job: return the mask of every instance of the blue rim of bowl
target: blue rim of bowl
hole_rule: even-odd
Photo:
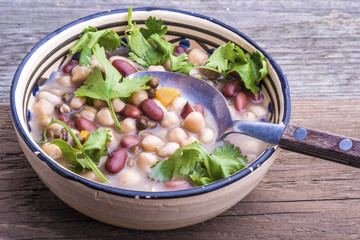
[[[24,58],[18,68],[14,76],[11,87],[10,95],[11,113],[14,124],[18,132],[29,148],[34,152],[39,152],[38,157],[47,164],[50,168],[63,177],[80,183],[95,190],[103,191],[112,194],[130,198],[159,199],[163,199],[187,197],[211,192],[233,183],[247,176],[258,168],[270,157],[275,153],[275,147],[269,148],[257,159],[247,167],[235,174],[229,177],[207,185],[179,191],[157,192],[146,192],[129,190],[117,188],[91,181],[64,169],[52,160],[40,152],[38,147],[30,139],[20,124],[19,117],[16,112],[15,98],[15,91],[18,84],[20,75],[24,67],[29,59],[38,48],[46,42],[61,32],[79,23],[103,16],[108,15],[128,12],[128,9],[117,9],[109,11],[97,13],[76,20],[63,26],[48,35],[32,48],[28,54]],[[216,19],[199,14],[181,10],[167,8],[146,7],[142,8],[134,8],[133,11],[144,11],[148,12],[155,11],[167,11],[180,13],[207,20],[223,27],[231,31],[240,36],[262,53],[272,65],[280,80],[282,91],[284,95],[284,115],[282,121],[285,124],[289,123],[290,117],[290,93],[288,83],[286,77],[278,65],[266,51],[265,51],[246,35],[234,28]]]

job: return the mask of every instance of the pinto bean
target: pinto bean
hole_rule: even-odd
[[[139,109],[135,106],[130,104],[126,104],[122,110],[121,113],[127,117],[133,118],[137,118],[140,114],[141,113]]]
[[[164,117],[164,113],[163,111],[153,100],[149,99],[145,99],[141,104],[141,108],[143,112],[150,120],[157,121],[161,121]]]
[[[138,137],[134,136],[125,136],[125,137],[121,139],[120,144],[122,147],[126,148],[130,148],[134,146],[139,144],[140,140]]]
[[[172,180],[174,181],[169,181],[164,183],[164,186],[168,188],[185,189],[191,187],[191,186],[187,181],[183,180]]]
[[[184,53],[186,53],[186,48],[185,48],[182,46],[175,46],[175,48],[173,54],[174,56],[178,56]]]
[[[203,105],[199,103],[195,103],[195,111],[198,112],[199,112],[204,116],[205,113]]]
[[[235,97],[234,102],[235,109],[240,112],[242,112],[246,110],[248,101],[246,96],[243,92],[239,92]]]
[[[184,106],[181,112],[181,114],[180,114],[183,119],[185,119],[190,113],[194,111],[190,104],[189,103],[188,101]]]
[[[82,117],[78,117],[75,122],[75,126],[78,131],[80,131],[84,130],[89,132],[90,133],[94,131],[99,128],[94,124],[94,123],[87,119]]]
[[[70,73],[73,68],[77,65],[78,65],[78,60],[70,60],[64,67],[63,65],[62,71],[65,73]]]
[[[106,170],[112,173],[117,173],[121,171],[124,167],[128,156],[127,157],[127,153],[124,149],[120,148],[116,150],[110,153],[109,152],[109,157],[106,162],[105,165]]]
[[[228,98],[233,97],[240,89],[239,81],[236,80],[229,82],[227,84],[226,83],[222,90],[223,95]]]
[[[130,75],[138,71],[137,70],[133,65],[132,66],[129,62],[119,59],[112,61],[112,65],[119,71],[121,75],[125,77]]]

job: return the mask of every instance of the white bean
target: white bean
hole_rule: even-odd
[[[74,96],[71,100],[70,102],[70,106],[74,109],[77,110],[81,108],[86,102],[87,98],[85,97],[78,97]]]
[[[169,110],[174,111],[178,113],[180,113],[187,102],[187,100],[185,98],[181,97],[177,97],[175,98],[174,98],[172,102],[171,102],[169,106]]]
[[[193,69],[189,72],[190,77],[191,76],[195,76],[193,77],[201,78],[201,79],[205,77],[203,75],[200,70],[201,69],[195,68]]]
[[[197,141],[198,141],[198,139],[194,137],[192,137],[192,136],[184,140],[180,143],[180,146],[183,147],[189,145],[194,142]]]
[[[172,155],[180,146],[178,143],[172,142],[168,142],[170,143],[165,144],[163,147],[158,150],[157,154],[161,157],[168,157]]]
[[[136,130],[136,123],[135,119],[131,118],[125,118],[124,120],[120,122],[120,124],[122,128],[122,129],[121,133],[126,134],[133,132]]]
[[[44,99],[40,99],[34,104],[33,109],[37,114],[37,115],[41,116],[46,115],[52,115],[52,114],[54,110],[54,105],[48,101]]]
[[[41,148],[44,152],[52,158],[55,159],[60,158],[62,155],[62,153],[60,149],[57,145],[48,143],[46,143],[42,145]]]
[[[93,107],[85,105],[83,109],[80,111],[80,115],[85,118],[93,122],[95,120],[96,112],[97,114],[97,109]]]
[[[213,141],[214,139],[214,135],[215,135],[213,130],[209,128],[203,128],[200,132],[199,137],[200,141],[201,141],[205,143],[209,143]]]
[[[62,101],[60,97],[56,96],[56,95],[46,91],[40,91],[37,95],[39,99],[44,99],[51,103],[55,105],[58,104],[60,104]]]
[[[148,71],[166,71],[164,67],[160,65],[152,65],[154,66],[149,66],[147,70]]]
[[[267,113],[266,107],[265,109],[263,106],[257,105],[250,105],[248,108],[248,110],[254,112],[257,116],[259,118],[264,117]]]
[[[163,65],[163,66],[167,71],[171,71],[171,62],[169,58]]]
[[[137,160],[137,165],[139,169],[145,172],[147,172],[151,170],[151,166],[152,166],[156,163],[158,159],[157,158],[154,154],[145,152],[143,152],[139,154]]]
[[[125,107],[125,103],[119,98],[115,98],[111,100],[112,102],[113,107],[115,112],[119,112]]]
[[[91,69],[94,69],[94,67],[98,67],[101,71],[104,71],[104,69],[102,65],[100,63],[96,58],[95,55],[92,55],[90,59]]]
[[[173,112],[165,112],[163,120],[161,122],[161,126],[165,128],[166,128],[179,125],[179,120],[180,122],[178,115]]]
[[[188,62],[194,64],[196,66],[200,66],[205,65],[205,64],[209,57],[207,53],[199,49],[195,48],[190,51],[188,55]]]
[[[105,107],[103,108],[97,112],[95,117],[95,121],[99,124],[106,127],[110,127],[110,126],[114,125],[114,121],[112,117],[111,113],[108,107]]]
[[[71,79],[73,83],[82,83],[89,75],[92,70],[90,69],[92,68],[88,68],[85,66],[81,66],[77,65],[72,69],[71,73],[72,77]]]
[[[141,144],[144,151],[154,151],[154,152],[158,151],[161,147],[165,145],[165,143],[158,137],[153,135],[149,135],[142,140]]]
[[[87,170],[89,171],[84,171],[80,173],[80,175],[89,180],[97,182],[101,182],[100,178],[91,170]]]
[[[44,128],[51,122],[52,116],[48,115],[44,115],[39,119],[39,123],[38,123],[40,127]]]
[[[139,106],[142,102],[143,101],[148,98],[148,94],[145,90],[142,90],[132,93],[130,97],[129,96],[129,101],[134,104],[134,105]]]
[[[125,184],[134,184],[140,181],[141,177],[139,174],[139,173],[132,169],[125,169],[120,172],[120,174],[119,179],[120,183]]]
[[[169,141],[173,142],[180,143],[184,140],[188,138],[188,134],[182,128],[178,127],[173,129],[169,132],[168,137]]]
[[[74,86],[71,79],[71,76],[67,75],[63,75],[60,79],[59,81],[61,86],[62,85],[64,87],[70,87]]]
[[[98,109],[102,109],[100,108],[106,107],[108,106],[106,101],[101,100],[97,99],[93,99],[93,106],[97,108]]]
[[[185,128],[190,131],[193,132],[199,132],[205,127],[205,123],[203,115],[199,112],[192,112],[184,119],[183,123]]]

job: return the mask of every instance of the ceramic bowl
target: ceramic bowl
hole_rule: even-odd
[[[231,207],[247,195],[262,179],[275,159],[279,151],[278,146],[271,146],[246,168],[226,179],[201,187],[181,191],[161,192],[142,192],[125,190],[90,181],[74,173],[68,171],[52,160],[42,151],[31,137],[28,122],[31,114],[28,110],[29,100],[44,80],[49,78],[54,71],[65,61],[66,55],[84,28],[94,26],[100,29],[113,29],[122,36],[127,28],[127,8],[99,13],[77,20],[58,29],[39,42],[24,58],[15,74],[11,89],[11,111],[14,124],[20,144],[30,164],[41,179],[53,193],[70,206],[78,211],[100,221],[117,226],[134,229],[155,230],[172,229],[198,223],[217,216]],[[166,37],[172,42],[195,45],[209,52],[213,49],[229,41],[234,42],[246,51],[258,50],[268,59],[269,67],[269,73],[262,85],[263,96],[269,103],[270,122],[288,124],[290,116],[290,100],[287,80],[278,65],[269,55],[247,36],[235,29],[210,17],[178,10],[154,8],[139,8],[133,10],[133,19],[140,27],[149,16],[161,18],[168,27],[168,33]]]

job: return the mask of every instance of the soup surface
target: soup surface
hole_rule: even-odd
[[[69,54],[68,60],[41,86],[35,97],[29,104],[29,109],[32,114],[30,123],[32,137],[40,144],[43,151],[65,168],[69,169],[90,180],[125,189],[147,191],[169,191],[190,188],[209,180],[193,181],[194,170],[187,175],[180,172],[178,165],[170,177],[159,181],[158,177],[165,174],[153,171],[168,171],[164,162],[174,161],[175,157],[186,158],[184,149],[188,146],[196,148],[198,142],[208,153],[224,151],[223,143],[236,145],[228,149],[235,152],[238,146],[241,153],[236,153],[239,164],[245,167],[265,150],[266,144],[258,140],[238,134],[231,134],[222,142],[215,143],[217,136],[217,123],[201,104],[183,98],[180,91],[172,88],[162,87],[161,82],[157,77],[149,76],[145,83],[127,97],[111,97],[111,104],[105,100],[78,95],[97,74],[107,80],[109,66],[103,66],[104,59],[98,60],[95,49],[91,55],[88,66],[81,66],[81,56],[77,54]],[[188,46],[190,41],[185,39],[173,45],[171,56],[186,56],[186,62],[194,66],[188,73],[212,84],[227,98],[231,113],[234,120],[268,121],[268,113],[261,92],[254,93],[246,87],[238,75],[225,80],[224,75],[207,68],[200,68],[211,61],[210,54],[200,48]],[[138,64],[142,61],[135,61],[131,53],[132,48],[123,46],[113,51],[106,51],[106,60],[124,77],[138,71],[172,71],[174,60],[169,56],[163,64],[146,66]],[[83,159],[81,148],[88,148],[92,155],[100,154],[99,161],[94,162],[101,175],[95,172],[93,166],[88,166],[86,162],[75,163],[73,158]],[[100,137],[101,129],[108,129],[108,140],[104,142],[106,148],[94,151],[92,147],[101,142]],[[207,165],[205,160],[200,165]],[[69,144],[65,146],[60,140]]]

